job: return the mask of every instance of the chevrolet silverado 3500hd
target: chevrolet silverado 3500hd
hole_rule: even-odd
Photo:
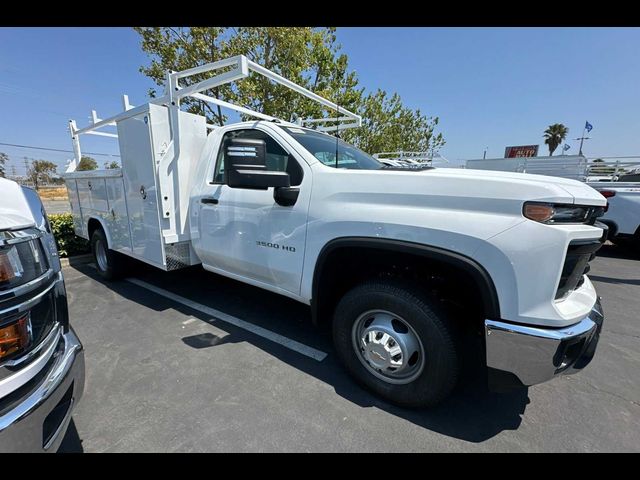
[[[577,181],[536,176],[442,168],[400,169],[386,168],[373,157],[324,132],[361,125],[361,117],[240,56],[168,75],[166,95],[134,108],[124,96],[124,112],[102,121],[93,111],[94,121],[84,129],[69,122],[76,160],[81,158],[79,135],[92,133],[118,137],[122,166],[118,169],[75,173],[73,161],[65,177],[77,234],[91,241],[98,271],[108,280],[123,273],[122,253],[167,271],[200,263],[205,269],[309,304],[314,322],[331,324],[337,356],[356,380],[389,401],[406,406],[430,406],[446,398],[456,383],[463,349],[461,338],[470,333],[481,337],[491,384],[495,386],[532,385],[581,369],[593,358],[603,318],[596,291],[585,272],[605,233],[595,222],[607,202],[597,191]],[[335,117],[287,122],[222,101],[200,92],[245,77],[252,71],[264,75],[338,113]],[[180,110],[180,99],[190,96],[258,118],[220,127],[207,125],[204,117]],[[184,77],[223,68],[227,71],[189,86],[180,85]],[[114,124],[118,133],[97,131]]]

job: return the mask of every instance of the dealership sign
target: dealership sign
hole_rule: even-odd
[[[537,156],[538,152],[538,145],[526,145],[524,146],[514,146],[506,147],[505,152],[505,158],[531,157]]]

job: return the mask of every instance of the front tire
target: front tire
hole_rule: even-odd
[[[351,375],[362,385],[392,403],[408,407],[425,407],[437,404],[449,395],[457,381],[459,370],[459,360],[452,328],[446,317],[437,304],[414,285],[394,280],[364,282],[351,290],[340,300],[335,312],[333,326],[334,343],[338,357]]]
[[[109,248],[106,236],[104,232],[101,228],[97,228],[93,233],[91,239],[91,250],[97,270],[101,277],[107,280],[115,280],[121,277],[124,272],[124,258],[119,254]]]

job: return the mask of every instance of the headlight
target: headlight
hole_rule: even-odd
[[[38,239],[30,235],[19,234],[14,232],[0,232],[0,292],[12,289],[36,279],[42,275],[47,271],[48,267],[43,251]]]
[[[572,223],[581,224],[593,224],[598,216],[604,215],[604,207],[589,206],[566,204],[556,204],[537,202],[525,202],[523,209],[523,215],[527,218],[539,222],[547,224],[568,224]]]

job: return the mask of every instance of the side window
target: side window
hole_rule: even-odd
[[[303,177],[303,173],[302,169],[296,160],[278,144],[275,140],[265,133],[259,130],[252,129],[236,130],[228,132],[223,136],[216,160],[216,166],[214,176],[214,183],[224,183],[224,158],[227,147],[231,140],[237,138],[244,138],[264,140],[266,145],[266,159],[267,169],[271,171],[286,171],[290,176],[290,184],[293,186],[300,185]]]

